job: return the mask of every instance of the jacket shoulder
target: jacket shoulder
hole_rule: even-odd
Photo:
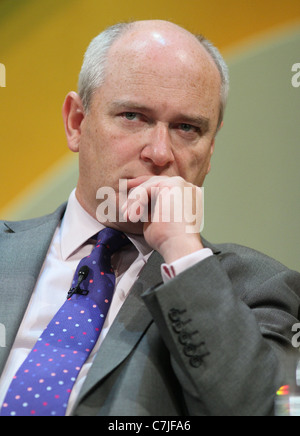
[[[0,220],[0,233],[14,233],[20,231],[24,231],[32,229],[51,222],[59,222],[62,218],[65,212],[66,206],[66,202],[60,206],[58,208],[55,212],[39,217],[26,220],[18,221],[14,221]]]

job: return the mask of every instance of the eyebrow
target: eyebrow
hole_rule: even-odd
[[[123,108],[135,110],[139,110],[144,111],[151,112],[151,109],[148,107],[129,100],[117,100],[112,102],[111,102],[109,106],[111,110],[117,110]]]
[[[177,114],[179,115],[175,118],[178,119],[178,122],[194,125],[197,127],[201,128],[202,132],[204,133],[208,131],[210,127],[210,120],[202,116],[195,116],[197,117],[190,116],[183,114]]]
[[[175,116],[173,123],[179,122],[188,124],[195,125],[200,128],[203,132],[207,132],[210,127],[210,121],[208,118],[201,116],[192,116],[182,113],[180,113]],[[110,110],[119,110],[123,108],[134,112],[138,111],[150,113],[154,113],[152,109],[142,104],[133,101],[127,100],[115,100],[110,105]]]

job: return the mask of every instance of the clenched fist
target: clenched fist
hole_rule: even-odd
[[[203,248],[200,236],[200,232],[203,215],[203,196],[202,189],[192,184],[187,182],[182,177],[148,176],[144,176],[128,180],[128,187],[129,191],[128,196],[121,209],[123,214],[124,219],[134,223],[142,222],[144,236],[147,243],[162,255],[166,263],[170,263],[186,255]]]

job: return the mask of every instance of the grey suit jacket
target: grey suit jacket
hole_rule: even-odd
[[[98,353],[82,389],[73,412],[74,415],[134,416],[237,415],[268,415],[273,413],[274,396],[278,388],[285,383],[286,358],[293,350],[291,346],[292,327],[298,320],[300,285],[300,274],[289,270],[282,265],[258,252],[237,245],[225,244],[214,246],[205,242],[214,252],[213,256],[199,263],[165,284],[161,283],[160,266],[163,260],[156,252],[152,255],[121,309]],[[64,213],[64,205],[53,214],[42,218],[21,222],[0,223],[0,322],[6,328],[6,347],[0,348],[0,375],[5,364],[42,266],[55,230]]]

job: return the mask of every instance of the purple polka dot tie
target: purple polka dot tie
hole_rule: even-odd
[[[115,283],[115,276],[111,266],[111,255],[129,242],[125,234],[110,228],[105,228],[97,236],[97,243],[91,254],[80,261],[74,276],[74,280],[66,301],[51,321],[14,377],[8,391],[1,410],[1,416],[65,416],[70,394],[77,377],[84,363],[90,354],[98,338],[105,320],[113,295]]]

